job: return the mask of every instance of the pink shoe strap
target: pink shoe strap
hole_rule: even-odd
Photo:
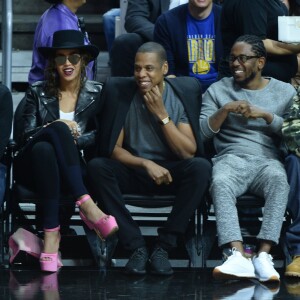
[[[47,232],[52,232],[59,231],[60,230],[60,226],[50,229],[48,229],[44,228],[44,231]]]
[[[76,200],[76,204],[78,207],[83,203],[89,200],[90,199],[91,199],[90,195],[86,195],[84,196],[79,200],[77,202]]]
[[[49,262],[47,261],[52,261],[58,257],[58,253],[57,252],[55,253],[46,253],[42,252],[40,256],[40,260],[42,261]],[[46,258],[48,258],[51,260],[42,260]]]

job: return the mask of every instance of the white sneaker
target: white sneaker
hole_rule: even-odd
[[[240,252],[235,249],[237,248],[232,248],[232,255],[228,256],[227,260],[220,266],[215,267],[213,271],[213,275],[215,279],[236,279],[255,278],[254,267],[250,259],[245,258]]]
[[[272,288],[272,287],[265,286],[261,284],[258,284],[255,288],[254,296],[254,300],[271,300],[275,297],[274,296],[278,294],[280,289],[280,284],[279,282],[277,286]]]
[[[258,280],[263,282],[270,281],[278,281],[280,280],[280,276],[278,272],[274,269],[274,265],[272,256],[269,254],[265,252],[261,252],[258,256],[254,256],[252,260],[255,269],[255,273],[256,277]]]
[[[239,290],[233,294],[228,296],[224,296],[221,298],[219,299],[226,300],[249,300],[253,299],[254,294],[255,290],[255,285],[253,284],[252,286],[245,288]],[[240,281],[238,282],[243,282],[241,281]],[[244,282],[246,282],[245,280]]]

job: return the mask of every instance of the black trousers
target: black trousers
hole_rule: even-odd
[[[142,44],[147,41],[138,34],[134,33],[127,33],[119,36],[114,40],[111,50],[110,54],[111,66],[111,76],[129,77],[134,75],[134,66],[135,56],[138,49]]]
[[[83,182],[82,171],[80,160],[79,152],[74,142],[74,140],[67,125],[62,122],[55,122],[42,129],[31,138],[17,156],[15,160],[15,173],[16,181],[37,192],[41,200],[41,204],[43,208],[43,227],[49,229],[57,227],[60,223],[59,218],[59,213],[60,197],[61,193],[74,196],[75,200],[81,196],[88,193]]]
[[[155,161],[160,165],[168,169],[174,181],[169,185],[157,186],[143,169],[132,169],[127,167],[118,161],[106,158],[95,158],[88,163],[88,176],[94,196],[108,212],[116,218],[119,226],[119,239],[125,249],[130,250],[134,250],[145,245],[140,229],[125,206],[122,194],[127,193],[156,194],[160,195],[169,194],[176,194],[174,205],[164,227],[158,230],[158,245],[167,250],[177,246],[177,237],[184,234],[188,226],[191,217],[202,201],[209,185],[211,176],[211,165],[206,159],[200,158],[195,158],[178,161]]]

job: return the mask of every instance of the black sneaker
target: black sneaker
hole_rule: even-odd
[[[146,266],[148,259],[148,252],[145,246],[140,248],[137,248],[133,253],[129,259],[125,267],[125,272],[129,274],[134,274],[141,275],[146,274]]]
[[[168,259],[168,253],[163,249],[159,247],[156,247],[153,252],[149,260],[150,261],[151,271],[152,274],[163,275],[171,275],[173,274],[173,270],[170,263]]]

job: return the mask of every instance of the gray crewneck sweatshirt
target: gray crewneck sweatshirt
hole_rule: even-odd
[[[203,98],[200,120],[201,135],[204,140],[214,137],[214,146],[218,156],[225,154],[232,154],[239,155],[244,154],[260,156],[279,159],[280,155],[281,131],[283,120],[282,116],[287,112],[292,103],[292,99],[296,92],[292,85],[272,78],[267,78],[271,81],[262,89],[256,90],[251,90],[243,89],[234,83],[233,77],[229,78],[225,78],[211,85],[204,95]],[[219,132],[216,133],[209,128],[208,118],[214,114],[217,110],[230,101],[246,100],[253,105],[274,114],[274,118],[271,124],[267,124],[263,118],[255,119],[247,119],[241,115],[230,113],[222,125]]]

